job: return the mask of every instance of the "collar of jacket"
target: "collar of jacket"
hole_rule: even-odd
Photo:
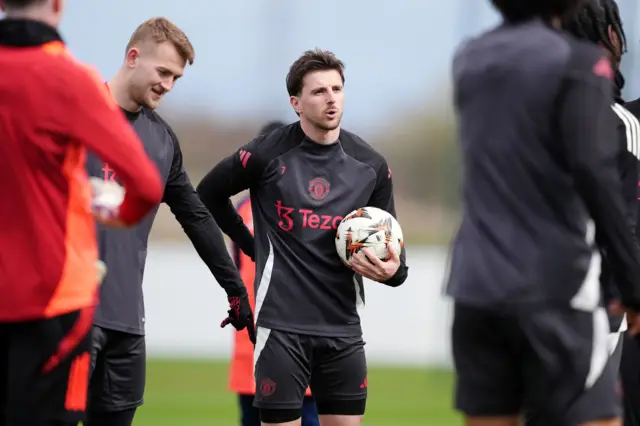
[[[31,47],[40,46],[47,43],[56,41],[63,42],[62,38],[56,29],[49,25],[39,21],[24,19],[15,19],[8,18],[0,20],[0,45],[11,47]]]

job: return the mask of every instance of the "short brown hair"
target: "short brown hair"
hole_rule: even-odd
[[[307,51],[291,65],[290,69],[286,77],[286,84],[288,92],[290,96],[299,96],[302,91],[304,77],[309,73],[316,71],[320,71],[333,70],[338,71],[344,84],[345,79],[344,74],[344,65],[342,61],[338,59],[334,53],[316,48],[317,49]]]
[[[134,45],[142,41],[151,40],[157,44],[163,43],[168,41],[173,44],[183,59],[191,65],[193,64],[195,57],[195,51],[191,43],[185,33],[169,20],[163,17],[158,17],[147,20],[138,26],[132,35],[127,45],[126,51],[128,52]]]

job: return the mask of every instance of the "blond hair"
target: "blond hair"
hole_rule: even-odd
[[[189,65],[193,64],[195,57],[195,51],[191,43],[185,33],[169,20],[163,17],[158,17],[147,20],[138,26],[132,35],[127,45],[126,51],[128,51],[137,44],[150,40],[157,44],[168,42],[172,43],[180,55]]]

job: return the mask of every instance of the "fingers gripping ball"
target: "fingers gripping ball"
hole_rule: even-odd
[[[399,254],[403,246],[403,234],[399,223],[390,213],[375,207],[363,207],[348,214],[340,223],[337,230],[335,243],[338,254],[345,264],[349,264],[351,259],[361,248],[366,247],[374,253],[380,260],[387,260],[389,256],[388,246],[392,247]]]

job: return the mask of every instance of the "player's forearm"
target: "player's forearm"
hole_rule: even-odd
[[[201,181],[196,190],[201,201],[211,214],[222,231],[248,256],[253,260],[255,255],[254,244],[254,239],[251,233],[244,223],[242,217],[240,216],[229,198],[231,191],[222,184],[223,181],[216,176],[216,168]]]
[[[254,242],[254,238],[230,200],[228,200],[224,203],[219,203],[225,206],[221,208],[214,208],[214,210],[210,210],[220,229],[248,256],[253,260],[255,255]]]
[[[237,269],[229,254],[219,227],[190,184],[185,181],[185,183],[171,185],[165,195],[165,201],[189,238],[197,252],[222,288],[229,294],[235,295],[242,292],[245,288]]]
[[[189,238],[196,251],[221,287],[230,295],[238,295],[246,290],[236,267],[226,247],[222,234],[220,230],[211,216],[207,213],[206,218],[200,218],[196,221],[186,221],[184,220],[180,222],[186,234]]]

